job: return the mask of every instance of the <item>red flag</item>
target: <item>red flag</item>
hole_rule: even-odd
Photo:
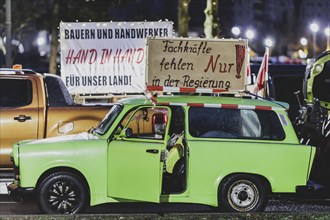
[[[249,55],[250,51],[248,47],[247,60],[247,65],[246,80],[246,85],[251,85],[252,81],[251,76],[252,78],[251,73],[250,58],[250,53]]]
[[[251,73],[250,60],[250,50],[248,47],[247,60],[247,75],[246,73],[247,77],[251,77]]]
[[[261,64],[259,70],[255,84],[254,91],[254,93],[256,93],[266,87],[266,83],[265,83],[267,79],[268,73],[268,65],[269,49],[270,48],[266,47],[265,53]]]

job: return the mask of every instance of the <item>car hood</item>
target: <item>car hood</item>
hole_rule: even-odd
[[[17,144],[20,145],[41,144],[49,143],[62,142],[77,141],[94,140],[98,140],[99,138],[99,137],[93,134],[87,132],[83,132],[83,133],[67,135],[54,137],[42,139],[30,140],[21,141]]]

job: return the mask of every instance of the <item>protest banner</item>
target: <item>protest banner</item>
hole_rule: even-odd
[[[140,93],[145,91],[145,86],[146,37],[172,37],[173,33],[173,26],[172,22],[164,21],[158,22],[108,22],[104,23],[88,22],[77,22],[73,23],[61,22],[60,27],[61,55],[61,77],[71,94],[81,93],[86,94],[132,93]]]
[[[228,91],[237,91],[244,90],[247,67],[247,40],[215,39],[169,38],[148,38],[147,43],[147,89],[150,91],[154,90],[178,92],[204,92],[208,93]]]

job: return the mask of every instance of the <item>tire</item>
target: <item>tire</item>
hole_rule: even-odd
[[[71,214],[80,213],[84,211],[87,207],[89,202],[89,191],[87,186],[84,180],[78,176],[70,172],[61,171],[63,172],[56,172],[44,178],[40,185],[38,187],[36,191],[36,198],[38,206],[41,212],[47,214]]]
[[[235,212],[259,212],[264,210],[268,202],[268,193],[267,189],[265,185],[261,179],[255,176],[251,175],[242,174],[238,174],[227,177],[221,184],[218,193],[218,202],[220,211]]]

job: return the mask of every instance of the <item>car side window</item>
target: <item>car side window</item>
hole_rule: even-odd
[[[32,101],[32,84],[30,80],[20,79],[0,79],[0,107],[19,107],[29,105]]]
[[[285,134],[278,117],[275,112],[271,111],[230,109],[212,108],[195,108],[191,107],[189,111],[189,132],[193,137],[212,138],[229,138],[252,139],[275,140],[282,140],[285,138]]]
[[[157,139],[163,140],[166,132],[169,109],[165,108],[144,107],[133,111],[129,112],[122,121],[119,130],[121,126],[126,132],[126,137],[129,138]],[[118,134],[118,131],[114,132]]]

